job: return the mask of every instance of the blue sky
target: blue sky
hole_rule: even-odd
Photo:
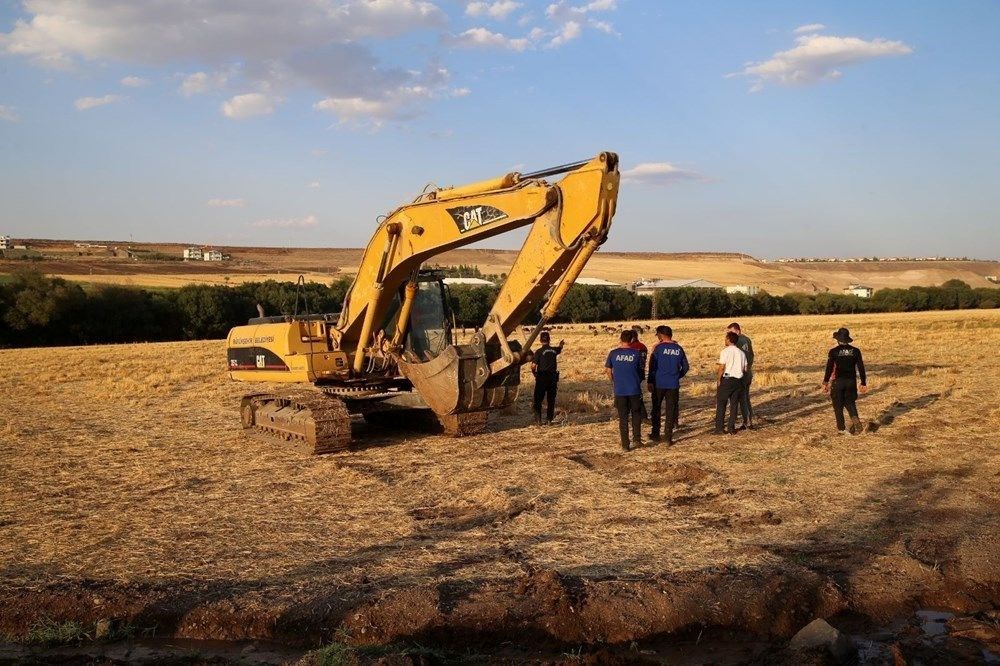
[[[461,184],[512,170],[532,170],[614,149],[621,155],[625,177],[608,249],[659,251],[742,251],[763,257],[794,255],[963,255],[997,259],[1000,250],[1000,2],[692,2],[621,0],[489,1],[427,0],[135,0],[0,0],[0,232],[16,236],[161,241],[236,245],[361,246],[368,240],[377,216],[412,198],[426,183]],[[489,245],[512,247],[518,241],[494,239]]]

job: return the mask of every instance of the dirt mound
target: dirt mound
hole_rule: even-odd
[[[807,568],[749,571],[715,570],[639,580],[594,580],[541,569],[510,581],[455,581],[413,586],[382,593],[363,584],[351,589],[300,591],[249,588],[218,583],[133,585],[93,582],[32,589],[0,589],[0,634],[24,636],[39,618],[93,625],[102,620],[139,627],[156,627],[158,636],[227,640],[268,639],[307,644],[344,634],[359,644],[383,644],[404,641],[504,641],[569,645],[621,644],[680,633],[693,627],[713,627],[744,631],[755,635],[788,638],[815,617],[828,617],[848,609],[878,617],[923,602],[970,612],[991,607],[999,597],[997,584],[971,587],[934,572],[929,574],[914,561],[899,557],[879,562],[843,586],[827,576]],[[892,568],[892,586],[886,586],[886,568]]]

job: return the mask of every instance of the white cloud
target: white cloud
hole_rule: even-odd
[[[8,106],[4,105],[0,105],[0,120],[11,122],[19,122],[20,118],[15,112],[13,107]]]
[[[217,71],[209,73],[203,71],[195,72],[186,76],[177,90],[185,97],[189,97],[225,87],[229,79],[233,75],[233,71]]]
[[[798,34],[815,33],[823,30],[827,27],[821,23],[813,23],[800,26],[794,29],[793,33]]]
[[[370,43],[445,25],[448,17],[434,2],[423,0],[225,0],[118,2],[102,0],[23,0],[24,18],[16,20],[8,32],[0,32],[0,53],[24,57],[41,66],[100,68],[109,62],[158,67],[196,64],[179,85],[180,94],[188,96],[224,88],[229,95],[250,90],[274,99],[300,89],[319,91],[323,96],[381,102],[403,88],[429,85],[422,72],[410,63],[398,67],[382,64]]]
[[[638,164],[630,169],[623,170],[621,174],[623,181],[651,185],[667,185],[682,181],[701,181],[706,180],[702,174],[664,162],[650,162]]]
[[[620,33],[618,33],[610,22],[591,19],[588,20],[588,25],[600,31],[613,36],[620,36]]]
[[[310,189],[320,189],[321,185],[320,181],[312,181],[306,186]]]
[[[245,207],[245,200],[241,198],[232,198],[228,199],[224,198],[213,198],[207,201],[207,205],[211,207]]]
[[[238,120],[265,115],[271,115],[274,111],[276,104],[283,100],[279,97],[273,97],[263,93],[247,93],[245,94],[237,95],[222,103],[220,109],[222,114],[229,118]]]
[[[82,111],[91,109],[109,104],[120,102],[125,98],[121,95],[113,94],[109,94],[101,97],[85,97],[75,100],[74,106],[77,110]]]
[[[142,77],[130,75],[120,79],[120,84],[126,87],[135,88],[143,87],[148,85],[149,81]]]
[[[456,47],[469,48],[492,48],[507,49],[519,52],[528,48],[531,44],[528,38],[510,38],[501,33],[492,32],[484,27],[474,27],[452,37],[447,41]]]
[[[574,39],[580,36],[581,32],[581,23],[571,20],[564,23],[554,37],[550,40],[546,46],[548,48],[557,48]]]
[[[7,53],[45,59],[106,59],[160,64],[197,59],[220,60],[244,55],[253,60],[288,57],[291,53],[335,42],[372,37],[392,37],[423,27],[442,25],[447,17],[434,3],[420,0],[345,0],[335,4],[313,0],[243,0],[237,4],[227,0],[202,0],[198,2],[148,2],[122,3],[99,0],[25,0],[24,7],[31,18],[17,20],[9,33],[3,34],[0,45]]]
[[[511,13],[522,6],[522,3],[511,0],[498,0],[491,3],[489,2],[477,1],[467,3],[465,11],[466,15],[474,17],[487,16],[497,20],[503,20]]]
[[[547,6],[545,14],[551,18],[555,18],[580,17],[588,13],[614,11],[618,8],[616,0],[597,0],[581,5],[572,5],[566,0],[560,0]]]
[[[417,113],[408,107],[410,100],[409,95],[403,94],[397,97],[382,100],[366,99],[358,97],[350,98],[324,98],[313,105],[314,109],[331,113],[338,117],[341,124],[351,124],[360,126],[369,125],[375,128],[382,127],[387,121],[411,119]],[[418,97],[419,93],[410,93]]]
[[[316,149],[311,149],[310,152],[311,155],[316,158],[320,158],[326,156],[330,152],[326,149],[318,148]]]
[[[365,94],[345,95],[341,94],[331,95],[314,103],[313,109],[331,113],[338,117],[340,123],[358,127],[378,128],[390,121],[405,121],[416,117],[422,113],[424,105],[431,100],[464,96],[463,88],[449,88],[451,73],[445,68],[433,63],[423,71],[407,72],[397,85],[389,87],[388,81],[383,89]]]
[[[251,223],[251,226],[258,228],[304,229],[313,228],[318,225],[318,220],[314,214],[299,218],[263,219]]]
[[[611,12],[617,10],[617,0],[593,0],[587,3],[576,5],[572,4],[567,0],[559,0],[546,6],[545,15],[555,26],[554,30],[540,32],[533,38],[539,41],[543,36],[550,39],[545,45],[546,48],[558,48],[581,36],[584,27],[586,26],[610,35],[619,36],[612,23],[606,20],[601,20],[593,18],[589,15],[600,12]],[[540,30],[536,28],[534,32]]]
[[[208,74],[204,72],[196,72],[189,75],[183,80],[179,90],[184,96],[189,97],[196,94],[200,94],[208,91]]]
[[[900,41],[893,41],[880,38],[868,41],[857,37],[843,37],[808,34],[796,38],[796,46],[789,50],[776,53],[767,61],[747,63],[742,70],[727,76],[745,76],[752,80],[751,92],[757,92],[769,83],[788,86],[803,85],[840,78],[843,73],[837,68],[861,63],[883,57],[912,54],[912,48]]]
[[[454,88],[449,91],[449,96],[455,98],[459,98],[468,96],[471,92],[470,88],[464,87]]]

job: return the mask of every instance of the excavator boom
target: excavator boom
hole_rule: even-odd
[[[516,398],[521,367],[538,332],[553,315],[591,256],[606,239],[615,210],[619,186],[618,155],[606,151],[591,159],[526,174],[515,173],[458,187],[431,190],[391,212],[377,228],[365,250],[357,274],[334,325],[332,317],[258,321],[258,327],[235,327],[229,336],[231,377],[244,380],[311,381],[334,398],[350,400],[356,396],[384,400],[389,391],[411,389],[452,431],[463,431],[462,423],[485,422],[475,415],[507,407]],[[434,292],[420,266],[441,253],[528,226],[529,231],[485,322],[468,344],[453,344],[448,333],[444,344],[415,344],[415,340],[428,338],[427,300]],[[260,393],[243,402],[244,427],[291,433],[287,438],[309,439],[309,433],[318,432],[306,411],[319,409],[313,400],[272,398]],[[541,318],[526,339],[520,332],[523,321],[538,312]],[[551,184],[544,178],[562,174],[560,181]],[[437,324],[440,334],[450,330],[448,324]],[[337,448],[316,444],[316,450]]]

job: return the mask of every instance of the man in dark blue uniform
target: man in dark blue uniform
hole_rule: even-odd
[[[840,328],[832,336],[839,344],[830,350],[824,374],[823,390],[830,393],[835,414],[837,429],[841,434],[846,434],[844,412],[845,407],[851,419],[850,434],[856,435],[862,433],[863,427],[858,415],[856,404],[858,392],[857,380],[860,376],[860,392],[863,394],[867,392],[866,374],[861,350],[849,344],[853,341],[847,328]]]
[[[557,347],[550,346],[550,335],[547,331],[541,333],[539,338],[541,345],[538,350],[534,352],[531,369],[535,377],[535,386],[533,398],[533,409],[536,425],[542,425],[542,403],[544,398],[546,404],[546,424],[551,424],[553,420],[559,376],[557,365],[557,358],[564,346],[564,341],[560,341]]]
[[[650,357],[647,381],[649,390],[652,394],[652,426],[651,441],[660,441],[660,429],[663,403],[666,402],[666,413],[665,432],[667,445],[671,445],[674,428],[678,417],[680,380],[689,371],[689,364],[683,348],[672,340],[672,329],[668,326],[662,325],[657,327],[656,332],[659,343],[654,347]]]
[[[635,331],[627,330],[621,333],[619,346],[610,352],[605,365],[607,373],[613,384],[615,397],[615,404],[618,414],[621,446],[624,451],[629,451],[629,423],[631,420],[632,438],[632,449],[642,445],[640,429],[642,421],[642,390],[643,368],[641,352],[629,347],[635,336]]]

